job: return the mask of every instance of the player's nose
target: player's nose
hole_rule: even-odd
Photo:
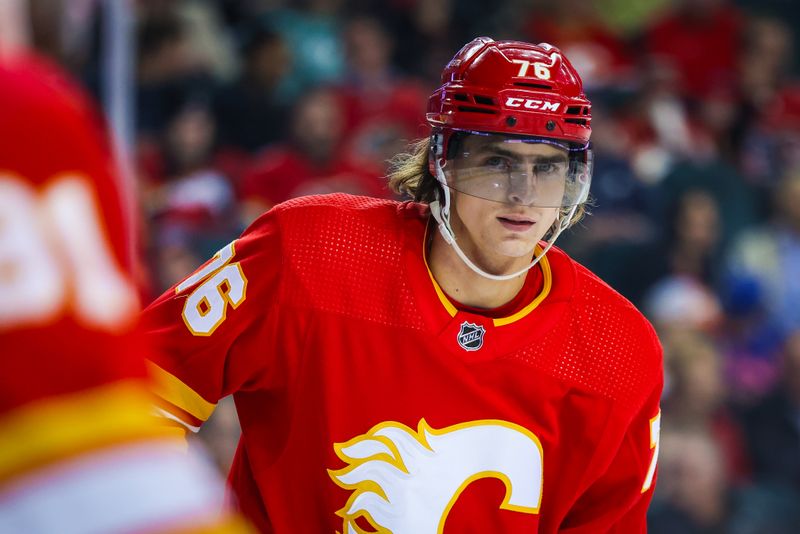
[[[511,203],[523,205],[532,205],[536,197],[536,191],[535,176],[531,168],[523,172],[518,172],[513,174],[510,179],[508,193],[508,199]]]

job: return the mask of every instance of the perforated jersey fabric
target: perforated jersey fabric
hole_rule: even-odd
[[[615,294],[611,288],[582,266],[575,265],[578,282],[570,309],[554,328],[547,333],[540,343],[527,346],[508,357],[519,359],[560,379],[592,391],[629,407],[634,410],[640,407],[644,394],[653,380],[656,369],[642,364],[642,356],[651,352],[655,333],[651,332],[651,337],[641,335],[640,331],[649,329],[634,306]]]
[[[323,310],[390,326],[423,330],[424,325],[416,308],[402,263],[403,246],[402,229],[397,223],[399,206],[394,202],[366,197],[347,196],[346,210],[324,197],[304,197],[288,202],[281,207],[280,226],[288,254],[285,273],[290,281],[286,286],[288,304]]]
[[[427,206],[336,194],[291,200],[265,214],[233,244],[231,257],[222,251],[185,282],[166,292],[144,314],[149,336],[161,349],[153,361],[161,380],[161,407],[190,427],[201,426],[220,397],[233,393],[242,426],[242,437],[230,478],[243,512],[265,532],[353,532],[383,529],[392,533],[471,532],[645,532],[645,513],[654,487],[659,396],[662,388],[661,349],[652,327],[631,304],[556,247],[540,263],[543,288],[530,305],[508,317],[484,317],[475,310],[459,310],[438,293],[423,254],[429,215]],[[202,294],[226,308],[213,325],[191,307]],[[234,278],[220,282],[225,272]]]

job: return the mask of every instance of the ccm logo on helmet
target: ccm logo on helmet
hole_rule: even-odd
[[[534,99],[527,99],[515,97],[508,97],[505,104],[507,107],[520,108],[535,110],[549,111],[556,112],[560,106],[560,103],[556,103]]]

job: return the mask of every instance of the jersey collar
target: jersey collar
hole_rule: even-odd
[[[532,301],[519,310],[509,316],[496,318],[491,319],[493,326],[498,327],[508,325],[518,321],[529,315],[534,310],[546,299],[550,292],[552,285],[552,272],[548,258],[545,255],[534,268],[541,270],[542,276],[542,289]],[[429,266],[427,258],[427,248],[429,225],[426,225],[422,245],[422,256],[428,276],[441,305],[451,317],[455,317],[460,310],[454,305],[441,288],[432,273]],[[537,244],[535,250],[535,254],[541,254],[542,250],[541,246]]]

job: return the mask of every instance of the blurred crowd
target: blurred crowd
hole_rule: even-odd
[[[652,533],[800,533],[800,267],[800,34],[800,7],[792,0],[381,0],[175,0],[170,2],[141,0],[135,3],[135,172],[144,220],[144,254],[154,296],[187,274],[269,207],[294,196],[337,191],[391,197],[382,179],[389,158],[426,133],[423,115],[428,94],[437,87],[442,67],[463,44],[478,35],[556,44],[582,73],[592,103],[595,159],[591,216],[558,243],[641,308],[658,329],[664,345],[666,374],[658,484],[650,519]],[[60,40],[40,36],[40,44],[96,92],[98,85],[98,12],[83,0],[67,3],[65,19],[86,31],[64,30]],[[235,445],[236,421],[230,406],[223,405],[204,433],[225,466]]]

